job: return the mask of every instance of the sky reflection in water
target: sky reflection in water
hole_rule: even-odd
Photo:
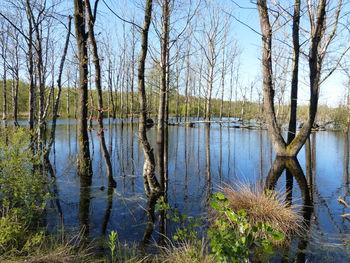
[[[221,126],[215,124],[209,130],[204,124],[192,128],[180,126],[169,126],[169,185],[168,196],[171,206],[178,208],[181,213],[199,217],[205,211],[210,194],[217,191],[218,187],[226,183],[231,185],[239,181],[264,184],[275,158],[269,142],[267,131],[230,128],[227,124]],[[309,262],[350,262],[350,250],[344,243],[350,243],[350,222],[339,215],[350,212],[337,202],[338,195],[350,202],[348,162],[349,145],[345,133],[322,131],[311,135],[311,141],[299,153],[298,160],[310,187],[310,197],[313,203],[309,239],[306,256]],[[143,154],[137,139],[137,125],[129,125],[112,124],[107,126],[106,137],[111,156],[117,188],[113,191],[113,198],[108,198],[108,182],[106,177],[104,163],[96,131],[89,132],[92,139],[91,150],[93,158],[93,179],[91,188],[86,199],[90,201],[89,218],[85,218],[89,224],[90,236],[99,236],[107,231],[116,230],[121,241],[139,242],[143,235],[147,218],[145,210],[147,202],[144,190],[142,174]],[[72,121],[61,121],[57,127],[55,150],[51,155],[51,160],[57,175],[56,183],[66,231],[78,231],[79,221],[80,183],[76,176],[75,157],[77,151],[76,134],[76,124]],[[52,209],[48,215],[48,229],[53,229],[61,224],[57,212],[57,207],[52,203]],[[294,179],[293,197],[301,204],[301,190]],[[277,183],[277,189],[286,189],[285,171]],[[155,127],[147,131],[151,143],[155,148]],[[295,247],[299,246],[296,239],[292,244],[291,258],[295,257]],[[154,234],[154,239],[159,238]],[[276,257],[275,261],[281,261]]]

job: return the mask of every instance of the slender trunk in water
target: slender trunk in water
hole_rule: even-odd
[[[138,78],[139,100],[140,106],[139,129],[139,138],[144,154],[144,158],[143,175],[145,183],[145,188],[147,195],[151,195],[153,193],[160,193],[160,186],[158,181],[155,175],[155,159],[153,150],[150,145],[146,133],[146,125],[147,105],[145,87],[145,62],[147,54],[148,48],[148,35],[149,27],[151,22],[152,8],[152,0],[147,0],[145,9],[144,24],[142,29],[141,40],[141,52],[138,59]]]
[[[78,176],[92,176],[92,170],[90,156],[89,143],[87,120],[88,111],[87,107],[88,101],[88,70],[87,33],[85,30],[85,11],[84,2],[81,0],[74,0],[74,8],[75,12],[74,14],[76,37],[77,44],[78,48],[79,70],[78,98],[77,120],[78,128],[78,140],[79,144],[78,163]]]
[[[65,45],[64,48],[60,64],[57,82],[57,89],[58,89],[56,97],[54,102],[53,115],[52,123],[51,132],[49,140],[46,151],[44,155],[44,159],[45,165],[50,171],[52,176],[54,176],[51,165],[49,165],[49,157],[51,149],[55,139],[56,124],[61,94],[62,88],[62,74],[68,48],[69,40],[71,32],[71,21],[72,17],[70,16],[67,18],[69,19],[68,24],[68,28]]]
[[[98,125],[99,129],[98,134],[100,141],[101,147],[105,162],[107,170],[108,181],[110,186],[115,187],[117,182],[113,179],[113,175],[112,166],[109,153],[106,145],[104,132],[103,121],[103,101],[101,79],[101,72],[100,61],[98,53],[97,45],[94,32],[95,17],[93,16],[89,0],[86,0],[85,3],[88,15],[88,25],[89,31],[88,31],[90,42],[92,46],[93,62],[95,66],[95,84],[98,95]],[[97,8],[97,5],[94,7]],[[96,14],[96,9],[95,12]]]

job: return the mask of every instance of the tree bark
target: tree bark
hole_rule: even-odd
[[[186,58],[187,60],[186,67],[187,71],[186,73],[185,90],[185,104],[184,117],[185,121],[188,121],[188,110],[189,98],[189,94],[190,76],[190,47],[188,47]]]
[[[15,126],[19,126],[18,121],[18,100],[19,80],[19,64],[20,66],[19,59],[19,45],[18,34],[16,31],[14,34],[14,41],[15,41],[13,57],[13,67],[12,74],[13,78],[12,87],[12,92],[13,112],[14,124]]]
[[[46,151],[44,156],[44,160],[47,165],[49,162],[49,157],[51,150],[53,144],[55,140],[56,124],[57,119],[60,100],[61,96],[62,86],[62,74],[68,48],[69,40],[71,32],[71,21],[72,17],[70,15],[68,18],[68,29],[64,48],[59,68],[57,83],[57,89],[58,89],[56,97],[54,102],[54,106],[52,116],[53,116],[50,136]],[[49,168],[51,166],[45,165]],[[51,172],[52,176],[54,176],[53,172],[52,174]]]
[[[282,136],[278,126],[274,109],[274,93],[272,77],[272,48],[271,44],[272,38],[272,29],[270,25],[267,5],[266,1],[261,0],[257,1],[260,20],[263,44],[263,56],[262,60],[263,74],[263,89],[264,109],[265,117],[271,140],[277,156],[288,156],[292,157],[296,156],[305,142],[309,135],[316,116],[319,95],[320,79],[322,64],[325,52],[321,54],[320,49],[320,45],[325,25],[326,7],[326,0],[321,0],[318,4],[316,18],[316,22],[313,21],[310,14],[311,30],[311,44],[309,54],[310,101],[309,112],[309,118],[297,135],[290,143],[286,144]],[[293,21],[293,44],[296,45],[298,41],[295,37],[297,29],[298,18],[296,16]],[[297,74],[297,68],[295,64],[293,70],[293,74]],[[298,16],[298,7],[296,4],[296,10],[294,15]]]
[[[319,96],[320,84],[320,79],[323,59],[325,54],[320,54],[320,45],[322,37],[324,32],[326,12],[326,0],[320,0],[317,10],[316,22],[315,26],[312,26],[313,31],[311,33],[311,44],[309,52],[309,67],[310,73],[309,77],[310,81],[310,96],[309,117],[308,121],[304,124],[301,130],[293,140],[287,147],[287,154],[295,154],[292,156],[296,156],[299,151],[304,144],[306,140],[309,136],[316,117]]]
[[[76,39],[78,48],[79,70],[78,97],[77,121],[78,127],[78,140],[79,144],[78,163],[78,175],[83,176],[92,176],[92,170],[90,156],[89,143],[89,139],[87,129],[87,116],[88,111],[87,107],[88,101],[88,63],[87,40],[87,34],[85,30],[85,11],[84,4],[83,0],[74,0],[74,15],[75,25]]]
[[[291,97],[290,116],[288,130],[288,136],[287,143],[290,144],[295,137],[296,132],[297,112],[297,107],[298,87],[298,83],[299,61],[300,46],[299,39],[299,34],[300,12],[300,0],[295,0],[294,12],[293,19],[293,59],[292,72],[291,93]]]
[[[141,33],[141,51],[138,60],[138,78],[139,100],[140,106],[139,129],[139,138],[144,154],[143,177],[144,177],[146,194],[149,196],[154,193],[160,193],[160,186],[158,181],[155,175],[155,159],[154,155],[153,150],[150,145],[146,133],[146,126],[147,104],[145,88],[145,62],[148,50],[148,37],[149,27],[151,22],[152,10],[152,0],[146,0],[145,12],[144,19],[144,24]]]
[[[34,119],[36,94],[35,94],[34,73],[34,68],[33,47],[33,28],[31,15],[29,11],[30,1],[26,0],[26,10],[28,25],[28,38],[27,42],[28,46],[28,53],[27,53],[29,81],[29,127],[32,132],[34,129]]]
[[[161,84],[159,100],[158,120],[157,135],[158,170],[159,172],[161,189],[164,190],[165,176],[165,163],[164,159],[165,151],[165,138],[166,112],[168,85],[168,56],[169,34],[169,20],[170,16],[169,9],[169,0],[163,0],[162,5],[162,24],[161,47]]]
[[[272,29],[269,20],[267,5],[266,1],[262,0],[258,0],[257,2],[260,19],[261,30],[262,34],[263,48],[262,67],[263,75],[263,97],[264,101],[263,103],[267,128],[268,128],[272,144],[275,150],[277,156],[281,156],[285,155],[286,151],[286,145],[282,136],[277,122],[276,117],[274,106],[274,93],[272,77],[272,44]]]
[[[103,110],[104,112],[103,104],[103,100],[101,80],[101,71],[100,62],[96,40],[95,38],[94,27],[96,17],[93,16],[90,4],[90,0],[85,0],[86,7],[88,16],[88,26],[89,30],[88,31],[89,36],[92,47],[93,61],[95,68],[95,82],[96,88],[98,95],[98,126],[99,128],[98,135],[100,139],[101,148],[102,150],[106,166],[109,186],[115,187],[116,183],[113,177],[113,173],[111,161],[109,153],[106,145],[104,132],[103,121]],[[97,8],[97,4],[99,0],[97,0],[95,4],[95,8]],[[95,12],[96,14],[96,9]]]
[[[3,52],[2,57],[3,55],[3,113],[2,118],[5,122],[7,119],[7,73],[6,56],[6,47],[7,43],[3,43],[3,49],[2,47]]]
[[[114,99],[113,90],[112,72],[112,62],[109,58],[108,69],[108,87],[109,99],[112,105],[112,118],[115,119],[116,117],[116,108]]]

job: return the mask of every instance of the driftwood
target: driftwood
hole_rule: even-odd
[[[343,217],[349,217],[350,215],[350,213],[345,214],[341,215]]]
[[[346,201],[340,197],[338,197],[337,201],[344,206],[348,208],[350,208],[350,207]],[[345,213],[347,214],[343,214],[340,216],[350,221],[348,217],[350,217],[350,213]]]
[[[169,122],[168,125],[171,126],[181,126],[194,127],[196,123],[197,124],[223,124],[228,123],[226,124],[235,123],[240,123],[242,122],[238,120],[222,121],[208,121],[202,120],[204,121],[193,121],[175,122]],[[227,126],[227,128],[248,129],[262,129],[262,126],[260,125],[244,125],[240,124],[242,125],[237,125]]]
[[[188,126],[192,126],[196,124],[204,124],[208,123],[206,124],[217,123],[221,124],[224,123],[234,123],[238,122],[236,120],[224,121],[208,121],[204,120],[202,121],[192,121],[176,122],[169,122],[169,125],[177,126],[184,125]]]
[[[340,197],[338,197],[337,201],[344,206],[346,206],[348,208],[350,208],[350,207],[345,200],[344,200]]]

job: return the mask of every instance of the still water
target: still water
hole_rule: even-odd
[[[146,227],[147,217],[146,208],[147,204],[142,175],[143,153],[138,142],[137,124],[127,124],[121,125],[119,121],[106,121],[106,137],[113,164],[113,176],[117,183],[116,189],[109,189],[105,171],[105,166],[96,130],[90,132],[91,153],[93,166],[93,180],[91,189],[82,189],[76,174],[76,158],[77,150],[76,123],[72,120],[58,122],[55,147],[51,155],[51,162],[56,173],[55,189],[57,200],[52,202],[47,216],[48,228],[51,232],[64,227],[65,231],[76,233],[81,223],[87,224],[90,237],[97,237],[114,230],[118,232],[119,240],[123,242],[140,242]],[[192,128],[183,126],[169,126],[169,178],[168,199],[171,206],[176,208],[182,213],[197,217],[204,215],[210,195],[216,192],[220,186],[240,182],[265,185],[271,166],[276,165],[274,154],[266,131],[257,129],[236,129],[227,124],[213,124],[209,127],[199,124]],[[310,140],[301,151],[298,156],[302,176],[306,186],[300,187],[298,180],[294,180],[293,197],[297,203],[303,204],[306,190],[312,210],[310,217],[310,227],[306,240],[296,239],[291,242],[291,246],[280,251],[279,255],[274,255],[271,261],[277,262],[293,262],[297,258],[304,262],[350,262],[350,221],[340,216],[345,213],[350,213],[350,208],[346,208],[337,201],[338,196],[350,203],[349,172],[349,136],[341,132],[320,131],[311,135]],[[286,176],[282,174],[275,188],[286,191]],[[156,129],[151,127],[148,131],[148,138],[155,148]],[[158,239],[157,226],[151,237]]]

